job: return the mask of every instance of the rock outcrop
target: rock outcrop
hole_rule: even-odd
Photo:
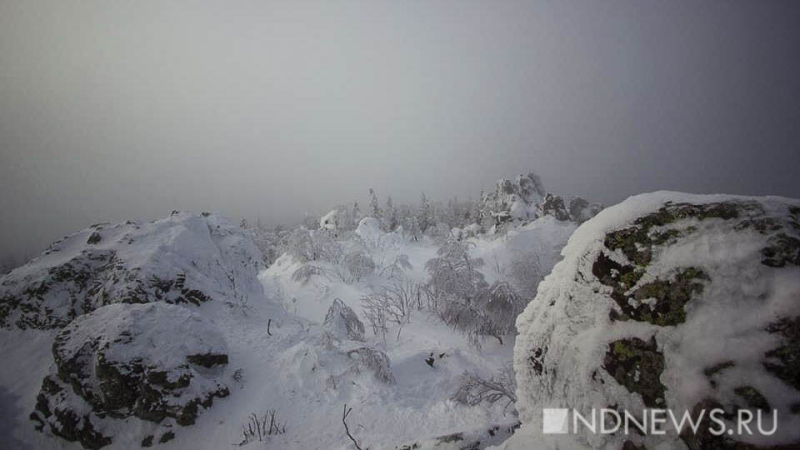
[[[356,313],[341,300],[337,298],[333,302],[326,315],[323,326],[329,332],[338,339],[346,339],[358,341],[365,341],[365,328],[363,324],[359,319]]]
[[[105,306],[76,319],[58,333],[52,348],[54,362],[48,375],[44,378],[31,419],[36,422],[38,430],[58,436],[69,441],[78,441],[86,448],[99,448],[112,443],[114,430],[120,428],[113,423],[133,418],[155,423],[167,423],[185,426],[194,424],[201,409],[210,407],[215,399],[228,396],[230,390],[220,381],[228,361],[227,346],[212,322],[184,307],[158,302],[144,305],[117,304]]]
[[[513,181],[506,179],[502,179],[497,182],[494,191],[482,195],[480,203],[480,213],[486,222],[482,224],[487,228],[494,226],[502,226],[507,223],[527,223],[543,216],[550,215],[561,221],[571,220],[575,222],[582,223],[597,214],[604,207],[597,203],[591,203],[580,197],[574,197],[567,206],[562,197],[547,192],[539,176],[532,172],[526,175],[520,175]]]
[[[227,220],[211,214],[196,216],[176,212],[168,218],[148,223],[97,224],[55,243],[39,257],[0,278],[0,327],[52,329],[65,327],[72,319],[106,305],[117,303],[145,303],[157,301],[175,304],[196,305],[212,300],[246,303],[250,298],[263,298],[263,291],[257,277],[261,256],[248,232]]]
[[[796,448],[800,445],[800,226],[800,200],[770,197],[702,196],[661,192],[633,197],[587,221],[571,236],[562,260],[539,286],[537,295],[516,322],[519,334],[514,352],[522,430],[505,444],[505,449],[528,448],[534,440],[544,448],[594,448],[607,449],[704,448],[727,449]],[[633,432],[608,434],[592,433],[584,426],[565,436],[542,434],[543,408],[570,408],[583,414],[606,407],[641,419],[643,410],[669,409],[680,418],[686,412],[698,418],[701,410],[707,410],[697,433],[667,425],[666,435]],[[762,430],[770,431],[776,413],[779,426],[773,435],[759,434],[753,419],[754,435],[738,434],[736,418],[741,410],[762,415]],[[728,434],[709,434],[709,411],[720,407]]]

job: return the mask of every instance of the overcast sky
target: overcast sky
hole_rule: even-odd
[[[99,221],[164,217],[173,209],[218,211],[233,217],[259,215],[269,222],[296,221],[307,211],[322,212],[335,204],[365,198],[369,186],[400,201],[417,202],[422,189],[432,198],[478,196],[480,189],[491,189],[495,180],[534,170],[550,191],[567,196],[575,193],[610,205],[638,192],[666,189],[699,192],[800,195],[800,1],[439,1],[142,1],[0,0],[0,252],[30,256],[57,238]]]

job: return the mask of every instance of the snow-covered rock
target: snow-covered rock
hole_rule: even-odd
[[[332,304],[325,318],[323,326],[329,332],[339,339],[347,339],[361,341],[365,341],[365,328],[363,324],[359,319],[356,313],[341,300],[337,298]]]
[[[339,210],[334,209],[320,218],[319,228],[323,230],[337,230],[339,227],[339,218],[340,214]]]
[[[534,220],[538,215],[538,205],[543,202],[546,192],[540,178],[534,172],[526,175],[520,175],[513,181],[506,179],[502,179],[497,182],[494,191],[484,195],[481,200],[483,209],[499,221],[508,220]]]
[[[78,441],[86,448],[98,448],[112,443],[115,427],[114,423],[133,417],[154,423],[173,422],[184,426],[194,424],[201,407],[211,407],[214,398],[227,397],[229,390],[219,379],[228,363],[227,344],[212,322],[184,307],[157,302],[143,305],[116,304],[105,306],[75,319],[57,335],[52,348],[54,363],[44,380],[31,418],[38,423],[37,429],[71,441]]]
[[[387,233],[383,232],[380,227],[380,221],[371,217],[365,217],[359,223],[354,233],[360,237],[364,245],[371,250],[379,250],[396,248],[402,245],[404,241],[402,229]]]
[[[175,212],[168,218],[148,223],[97,224],[56,242],[39,257],[0,278],[0,326],[45,329],[63,327],[76,317],[112,303],[146,303],[156,301],[178,304],[198,304],[211,300],[242,303],[263,298],[263,289],[257,278],[262,258],[249,233],[230,221],[212,214],[204,213],[199,216]]]
[[[509,449],[528,449],[534,441],[543,448],[689,448],[765,448],[773,445],[800,446],[800,301],[800,200],[770,197],[704,196],[665,192],[635,196],[603,211],[577,229],[562,252],[564,258],[539,286],[537,296],[518,319],[514,366],[517,377],[517,407],[524,427],[503,446]],[[697,415],[716,406],[735,416],[742,409],[763,415],[764,430],[770,430],[776,413],[779,425],[774,435],[711,435],[707,414],[696,434],[685,428],[680,436],[667,419],[666,435],[628,433],[596,434],[583,427],[566,436],[542,434],[543,408],[571,408],[587,416],[593,409],[612,408],[641,419],[643,410],[670,409],[679,418],[686,412]],[[729,430],[736,425],[726,414],[725,425]]]
[[[550,215],[561,221],[570,220],[570,216],[563,201],[562,197],[551,194],[547,194],[543,202],[540,206],[541,210],[541,215]]]

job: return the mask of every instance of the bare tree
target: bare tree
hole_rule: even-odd
[[[411,281],[395,281],[389,285],[380,287],[377,291],[362,297],[362,306],[365,316],[372,326],[376,336],[380,330],[385,342],[386,325],[390,322],[398,325],[397,339],[399,337],[403,326],[410,322],[411,314],[414,308],[419,309],[422,302],[422,292],[420,287]]]
[[[413,269],[413,265],[410,263],[408,255],[404,254],[400,254],[395,257],[391,264],[389,264],[382,268],[379,275],[392,279],[396,278],[403,274],[407,270]]]

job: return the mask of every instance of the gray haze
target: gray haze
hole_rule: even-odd
[[[476,196],[499,178],[533,170],[540,174],[549,190],[564,195],[577,194],[610,204],[641,191],[666,190],[800,196],[800,2],[794,1],[332,1],[72,1],[0,0],[0,255],[31,255],[58,237],[102,220],[151,219],[166,216],[172,209],[207,210],[277,222],[298,220],[306,211],[321,212],[336,204],[364,198],[369,187],[400,202],[416,202],[422,189],[432,198]]]

